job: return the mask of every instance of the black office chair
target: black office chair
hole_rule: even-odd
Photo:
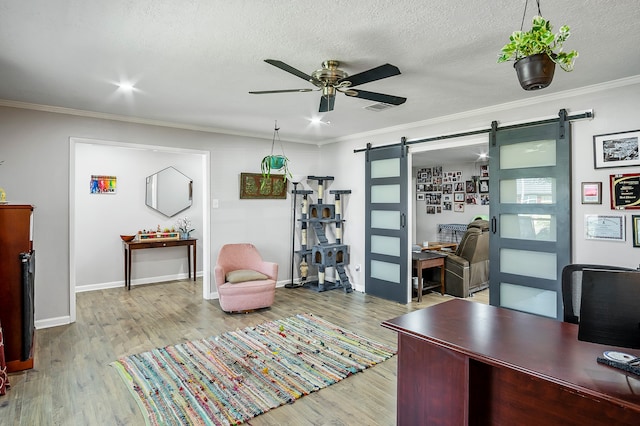
[[[585,269],[611,271],[637,271],[634,269],[606,265],[584,264],[569,264],[563,268],[562,275],[562,294],[564,313],[564,322],[579,324],[579,318],[582,289],[582,271]]]
[[[602,270],[584,268],[582,275],[582,291],[578,335],[578,340],[627,348],[640,349],[640,311],[638,307],[640,303],[640,271]]]

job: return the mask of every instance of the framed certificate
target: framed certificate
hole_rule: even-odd
[[[633,241],[633,247],[640,247],[640,215],[632,215],[632,219]]]
[[[611,209],[615,210],[640,209],[640,174],[636,173],[631,174],[622,174],[610,175]]]
[[[623,215],[597,215],[587,214],[585,217],[585,238],[593,240],[621,241],[625,241],[625,220]]]

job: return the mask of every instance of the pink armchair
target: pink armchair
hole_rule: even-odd
[[[261,255],[253,244],[243,243],[241,244],[227,244],[221,247],[214,270],[220,305],[223,311],[228,312],[252,310],[271,306],[274,300],[278,269],[277,263],[263,261]]]

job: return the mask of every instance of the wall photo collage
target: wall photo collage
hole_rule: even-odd
[[[488,165],[481,165],[480,170],[480,176],[472,176],[470,180],[465,180],[461,171],[443,171],[442,166],[422,168],[417,171],[416,180],[416,200],[425,202],[427,214],[436,214],[445,211],[464,212],[465,204],[478,205],[489,205],[489,170]]]

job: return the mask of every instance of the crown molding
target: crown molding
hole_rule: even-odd
[[[329,139],[322,142],[311,142],[307,140],[291,139],[284,139],[282,141],[306,144],[314,144],[319,146],[346,141],[360,140],[380,135],[408,130],[420,127],[425,127],[458,120],[471,118],[482,114],[495,113],[510,109],[526,107],[560,99],[594,93],[637,84],[640,84],[640,75],[606,82],[534,97],[463,112],[395,126]],[[267,139],[264,134],[245,132],[202,126],[189,125],[180,123],[134,117],[47,105],[0,99],[0,106],[47,112],[99,119],[195,131],[262,139]]]
[[[640,75],[638,75],[607,82],[553,93],[477,109],[405,124],[397,126],[389,127],[361,133],[349,135],[325,141],[322,145],[346,141],[360,140],[391,133],[395,133],[420,127],[426,127],[458,120],[466,119],[475,117],[479,115],[501,112],[507,110],[525,107],[566,98],[585,95],[633,85],[640,84]]]

